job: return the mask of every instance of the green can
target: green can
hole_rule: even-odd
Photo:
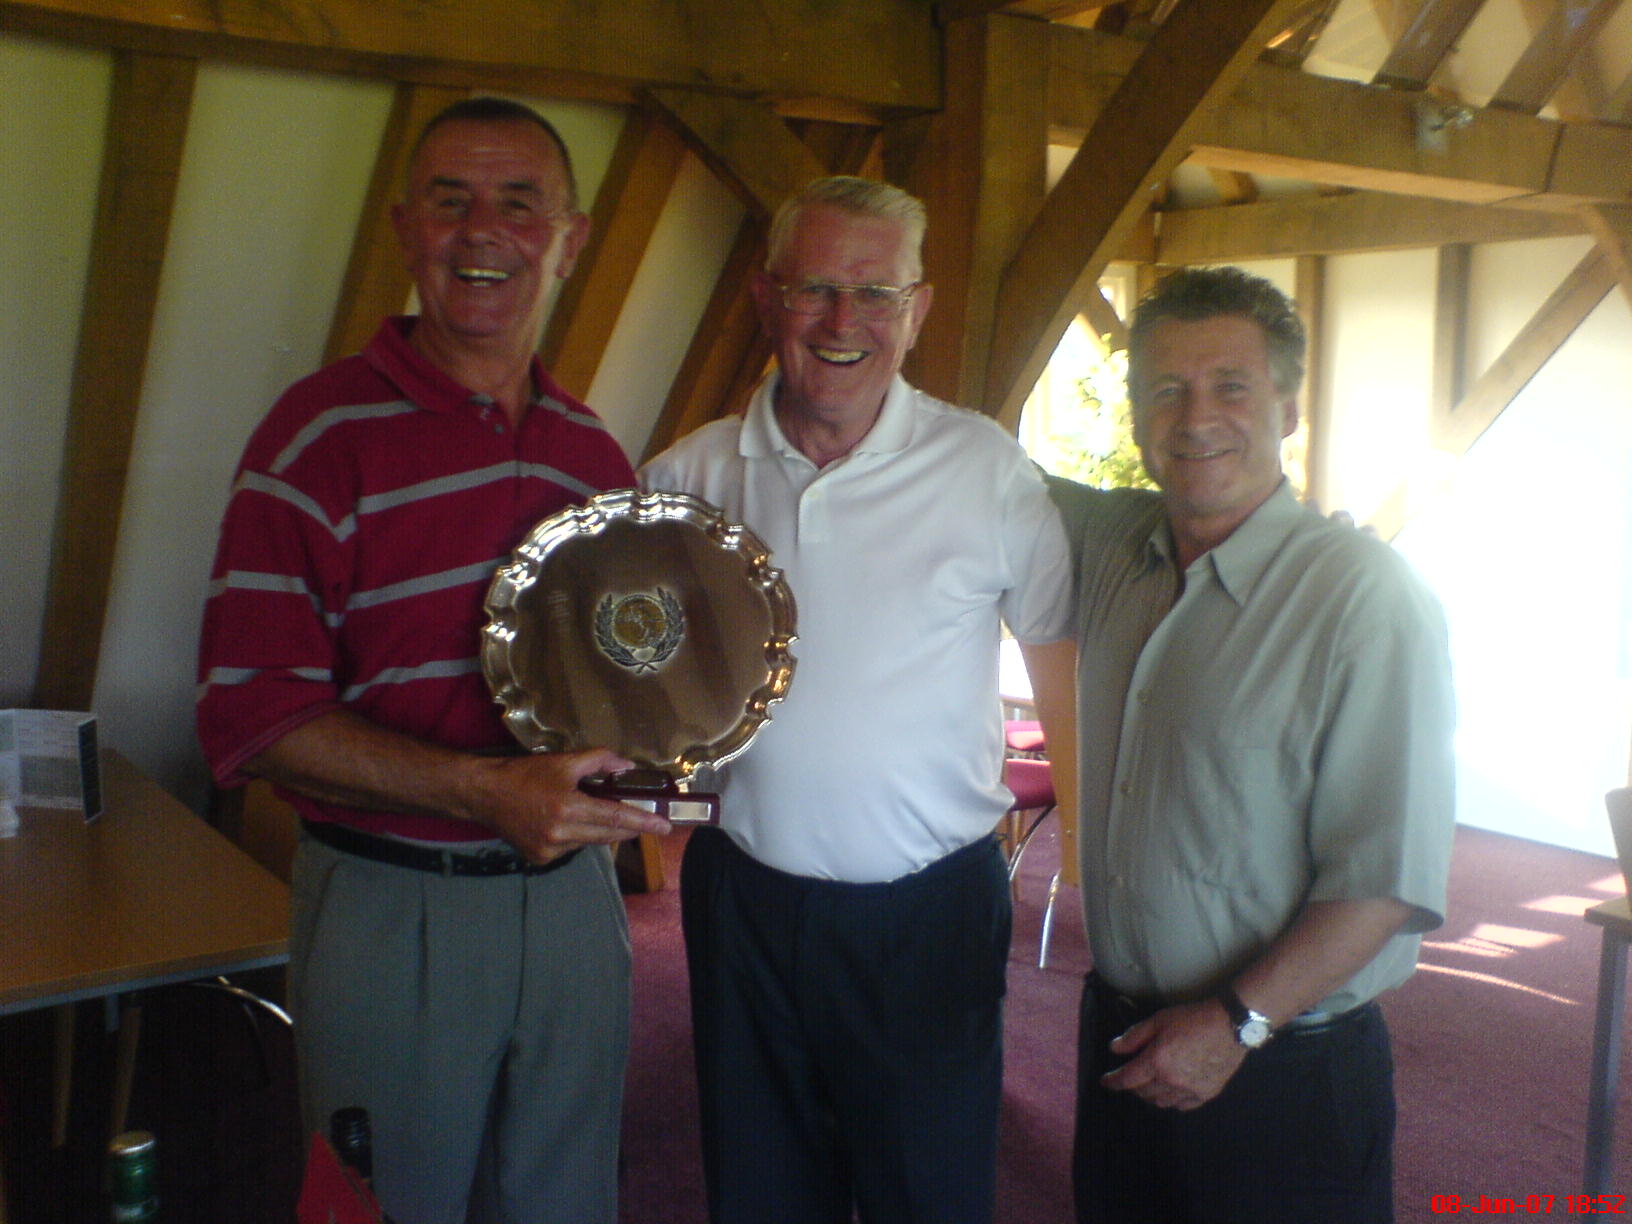
[[[114,1138],[109,1145],[109,1170],[111,1197],[111,1220],[117,1224],[151,1224],[159,1219],[157,1189],[156,1140],[152,1133],[144,1131],[127,1131]]]

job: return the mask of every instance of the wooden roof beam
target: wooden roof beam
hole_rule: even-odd
[[[110,542],[117,539],[159,284],[198,65],[193,59],[123,54],[115,56],[98,203],[70,402],[62,491],[56,526],[33,703],[41,708],[91,709],[114,559]]]
[[[1584,233],[1587,225],[1578,214],[1474,205],[1374,192],[1349,192],[1344,194],[1287,197],[1234,206],[1169,211],[1157,214],[1158,232],[1154,262],[1179,266],[1314,254],[1336,254],[1431,247],[1450,242],[1475,244]]]
[[[630,113],[593,207],[591,233],[572,276],[563,283],[540,349],[545,366],[570,394],[586,399],[649,241],[678,176],[686,146],[672,126],[645,107]]]
[[[1488,104],[1534,116],[1543,108],[1569,76],[1578,57],[1588,48],[1603,25],[1619,6],[1622,0],[1563,0],[1551,6],[1545,19]]]
[[[984,403],[1005,423],[1016,422],[1025,398],[1068,323],[1079,312],[1120,243],[1144,211],[1150,194],[1184,157],[1209,112],[1229,97],[1236,83],[1257,58],[1267,38],[1283,27],[1299,0],[1241,0],[1225,7],[1200,0],[1179,0],[1097,118],[1084,143],[1049,196],[1004,273],[998,295]]]
[[[1582,214],[1584,221],[1597,240],[1600,249],[1610,261],[1629,305],[1632,305],[1632,203],[1613,206],[1596,206],[1583,209]]]
[[[382,317],[400,314],[407,305],[412,284],[390,216],[390,206],[402,196],[412,144],[427,121],[447,105],[466,95],[466,90],[399,84],[381,141],[325,347],[324,364],[361,351],[378,328]]]
[[[1405,90],[1420,90],[1426,86],[1448,56],[1465,29],[1482,7],[1485,0],[1425,0],[1373,78],[1374,84]]]
[[[890,178],[924,199],[930,213],[924,248],[925,275],[934,283],[934,302],[904,369],[909,380],[933,395],[980,410],[994,411],[984,398],[998,288],[1003,272],[1045,196],[1047,172],[1047,82],[1036,66],[1045,60],[1049,27],[1035,20],[1001,16],[956,22],[945,33],[948,79],[947,105],[943,113],[894,125],[885,131],[885,158]]]
[[[1498,357],[1448,413],[1435,412],[1430,422],[1434,448],[1459,458],[1489,429],[1606,295],[1617,279],[1614,264],[1601,248],[1595,247],[1566,277]],[[1411,517],[1412,501],[1410,483],[1402,482],[1369,521],[1383,539],[1392,539]]]
[[[1327,26],[1340,0],[1307,0],[1302,6],[1288,17],[1285,27],[1269,39],[1264,56],[1267,61],[1286,67],[1301,67]]]
[[[730,97],[688,90],[658,88],[647,93],[668,117],[689,145],[752,211],[763,217],[772,214],[781,201],[829,171],[822,162],[770,108]]]
[[[1476,203],[1521,202],[1527,207],[1572,210],[1588,203],[1614,203],[1632,197],[1632,128],[1610,123],[1563,123],[1491,108],[1476,112],[1468,125],[1448,133],[1442,150],[1421,147],[1417,133],[1422,96],[1261,64],[1250,64],[1224,104],[1213,108],[1194,133],[1191,160],[1205,166],[1366,189]],[[1050,125],[1054,143],[1078,143],[1139,54],[1141,44],[1092,31],[1050,26]]]
[[[494,0],[371,0],[367,3],[221,3],[217,0],[168,0],[163,5],[119,0],[5,0],[0,5],[0,28],[109,45],[504,91],[562,93],[576,91],[629,103],[643,85],[702,86],[743,96],[778,100],[788,113],[832,117],[845,108],[882,115],[938,108],[941,99],[940,48],[931,5],[897,0],[767,0],[748,6],[733,0],[626,0],[608,5],[499,3]]]
[[[1434,447],[1456,456],[1465,453],[1504,411],[1617,282],[1614,264],[1597,246],[1572,271],[1448,415],[1435,423]]]

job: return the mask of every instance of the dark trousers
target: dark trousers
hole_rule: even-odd
[[[705,1172],[713,1224],[848,1224],[855,1209],[865,1224],[988,1224],[994,1212],[996,1141],[1002,1070],[1001,1003],[1012,920],[1002,854],[989,837],[897,882],[857,885],[793,876],[757,863],[717,829],[692,833],[682,866],[682,911],[690,974]]]
[[[1219,1096],[1193,1112],[1159,1109],[1130,1094],[1103,1090],[1098,1079],[1122,1061],[1108,1051],[1108,1042],[1151,1010],[1122,1000],[1090,972],[1080,1011],[1077,1125],[1073,1170],[1078,1224],[1388,1224],[1392,1219],[1392,1149],[1395,1114],[1390,1043],[1380,1009],[1371,1003],[1314,1030],[1284,1029],[1266,1047],[1250,1053]]]

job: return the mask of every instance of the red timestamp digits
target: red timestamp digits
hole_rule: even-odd
[[[1618,1194],[1568,1195],[1534,1194],[1520,1198],[1481,1195],[1467,1198],[1454,1194],[1432,1195],[1429,1208],[1433,1214],[1504,1215],[1534,1215],[1573,1214],[1627,1215],[1627,1196]]]

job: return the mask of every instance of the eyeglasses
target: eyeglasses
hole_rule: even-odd
[[[904,286],[835,284],[827,282],[809,282],[801,285],[779,285],[784,307],[794,313],[804,315],[822,315],[833,309],[842,295],[848,295],[853,310],[859,318],[877,321],[897,318],[904,312],[922,281]]]

